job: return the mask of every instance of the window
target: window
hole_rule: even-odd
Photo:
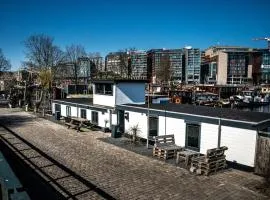
[[[149,136],[157,136],[158,134],[158,117],[153,117],[149,116]]]
[[[71,116],[71,107],[70,106],[66,106],[66,115],[67,117]]]
[[[98,123],[98,112],[94,111],[92,111],[91,121],[92,123],[97,125]]]
[[[111,84],[96,84],[95,87],[95,92],[96,94],[107,95],[113,95],[113,85]]]
[[[95,93],[98,94],[103,94],[104,93],[103,89],[103,85],[101,84],[96,84],[95,87]]]
[[[81,109],[81,118],[82,118],[86,119],[87,117],[86,110],[85,109]]]
[[[112,88],[112,84],[104,84],[104,86],[105,90],[104,90],[106,95],[112,95],[113,94],[112,90],[113,92]]]
[[[200,149],[200,126],[199,124],[187,123],[186,126],[186,148],[197,151],[201,150]]]

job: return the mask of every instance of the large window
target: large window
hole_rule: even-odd
[[[81,109],[81,118],[82,118],[86,119],[87,117],[86,110],[85,109]]]
[[[113,85],[111,84],[95,84],[95,92],[96,94],[109,95],[113,95]]]
[[[187,123],[186,126],[186,148],[197,151],[201,150],[200,149],[200,126],[199,124]]]
[[[70,106],[66,106],[66,116],[69,117],[71,116],[71,107]]]
[[[92,111],[92,112],[91,116],[92,114],[91,119],[91,123],[94,124],[98,125],[98,112],[94,111]]]

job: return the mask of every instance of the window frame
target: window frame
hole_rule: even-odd
[[[91,111],[91,123],[97,125],[98,125],[99,120],[98,113],[97,111]],[[97,118],[94,118],[94,114],[96,117]]]
[[[87,110],[85,109],[80,109],[80,117],[86,119],[87,119]],[[82,111],[85,112],[85,116],[82,116]]]
[[[185,144],[185,148],[195,151],[200,152],[200,148],[201,136],[201,124],[196,122],[186,122],[186,129]],[[198,147],[196,147],[188,146],[188,126],[193,126],[191,125],[196,126],[197,126],[199,131],[198,136]]]

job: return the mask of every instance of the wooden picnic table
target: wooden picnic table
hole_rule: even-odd
[[[74,117],[66,117],[65,121],[66,119],[65,125],[69,128],[73,128],[77,130],[78,131],[80,131],[80,129],[86,122],[90,122],[90,120],[84,118]]]
[[[200,154],[200,153],[195,151],[189,150],[185,150],[183,151],[178,151],[176,157],[176,164],[179,164],[180,161],[183,160],[185,161],[185,165],[188,166],[190,163],[192,157],[199,156]]]

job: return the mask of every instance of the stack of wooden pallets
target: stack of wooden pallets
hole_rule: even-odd
[[[201,174],[208,175],[212,173],[216,172],[222,169],[226,168],[226,157],[224,153],[228,148],[224,146],[223,147],[211,149],[207,150],[207,151],[206,155],[195,157],[194,156],[191,160],[191,166],[190,171],[192,172],[196,172],[197,174]]]
[[[167,160],[168,159],[173,158],[176,156],[176,152],[179,151],[183,150],[183,147],[182,147],[175,145],[174,135],[165,135],[163,136],[158,136],[154,137],[155,143],[153,150],[153,156],[155,156],[161,159]]]

